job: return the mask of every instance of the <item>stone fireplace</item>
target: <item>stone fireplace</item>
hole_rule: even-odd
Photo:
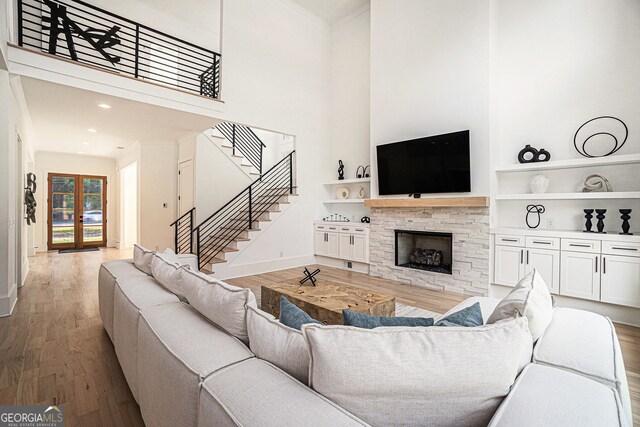
[[[489,286],[489,261],[490,257],[489,208],[483,207],[371,207],[370,249],[370,275],[377,277],[381,277],[431,289],[444,290],[472,295],[488,296]],[[430,246],[423,243],[425,237],[432,237]],[[409,257],[413,254],[418,266],[405,264],[414,264]],[[396,259],[396,240],[398,236],[398,254]],[[442,267],[451,271],[447,272],[435,267]],[[446,243],[450,239],[450,252]],[[439,266],[434,265],[439,257]],[[408,237],[403,233],[414,234]]]

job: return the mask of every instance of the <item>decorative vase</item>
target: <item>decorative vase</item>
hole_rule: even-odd
[[[365,191],[364,187],[360,187],[359,192],[358,194],[360,199],[364,199],[366,195],[366,191]]]
[[[546,193],[550,182],[548,178],[544,175],[535,175],[532,179],[530,183],[531,192],[534,194],[539,194]]]
[[[622,226],[622,230],[623,232],[618,234],[625,235],[631,235],[634,233],[629,233],[630,226],[629,221],[631,217],[630,216],[632,209],[618,209],[621,214],[621,218],[623,221]]]
[[[337,198],[340,199],[347,199],[349,196],[350,192],[348,188],[346,187],[339,187],[336,193]]]
[[[596,227],[597,227],[598,233],[604,233],[604,223],[603,221],[605,218],[606,209],[596,209],[595,211],[597,215],[595,216],[598,220]]]

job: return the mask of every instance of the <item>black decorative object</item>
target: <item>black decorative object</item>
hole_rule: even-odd
[[[618,209],[621,214],[621,219],[623,220],[622,225],[622,230],[623,232],[618,234],[625,235],[633,235],[633,233],[629,233],[630,226],[629,221],[631,217],[630,216],[632,209]]]
[[[34,194],[37,188],[36,181],[36,177],[34,173],[29,173],[26,175],[27,183],[25,190],[25,196],[24,202],[26,209],[26,214],[25,218],[27,222],[27,225],[31,225],[31,224],[36,222],[35,212],[37,204],[35,199]]]
[[[338,176],[338,180],[344,180],[344,165],[342,161],[343,160],[339,160]]]
[[[612,116],[600,116],[589,120],[582,124],[577,130],[574,136],[574,146],[576,149],[582,156],[590,158],[608,156],[615,153],[620,150],[627,140],[629,132],[627,125],[621,120]],[[579,133],[587,124],[605,120],[613,120],[619,122],[624,128],[624,136],[620,135],[617,137],[610,131],[605,131],[603,130],[597,131],[585,137],[579,137]],[[602,135],[612,139],[613,144],[613,148],[604,154],[596,155],[598,154],[590,154],[587,150],[587,143],[593,138]]]
[[[596,209],[595,211],[597,215],[595,216],[598,220],[596,227],[597,227],[598,233],[604,233],[604,224],[605,214],[607,210],[605,209]]]
[[[584,232],[592,232],[591,227],[592,229],[592,221],[594,209],[584,209],[585,217],[586,219],[585,224],[585,228]]]
[[[370,223],[370,217],[366,216],[365,216],[361,218],[361,223]]]
[[[364,167],[364,171],[363,172],[364,174],[364,178],[369,178],[370,176],[370,165],[368,165]]]
[[[528,144],[518,153],[518,160],[520,164],[526,163],[543,162],[550,161],[551,155],[547,150],[543,149],[538,150]]]
[[[323,218],[322,221],[335,222],[350,222],[350,219],[340,214],[335,213]]]
[[[541,220],[541,216],[545,211],[545,207],[542,205],[534,205],[532,204],[527,206],[527,208],[526,223],[528,227],[533,229],[538,227],[540,224]],[[529,215],[531,214],[533,213],[537,214],[537,221],[536,225],[532,226],[529,221]]]
[[[314,276],[318,274],[322,270],[318,269],[314,270],[316,271],[310,272],[309,271],[307,267],[305,267],[303,273],[305,274],[305,278],[299,281],[301,282],[299,282],[301,285],[310,280],[313,286],[317,286],[317,280]]]
[[[359,179],[364,177],[364,170],[365,170],[364,166],[361,165],[357,167],[356,174],[356,178],[358,178]]]

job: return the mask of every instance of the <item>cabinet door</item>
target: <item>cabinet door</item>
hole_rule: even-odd
[[[640,308],[640,258],[614,255],[603,255],[601,281],[601,301],[604,302]]]
[[[514,287],[523,276],[524,268],[524,249],[518,247],[495,245],[495,283],[501,285]]]
[[[327,245],[326,256],[330,257],[339,258],[339,233],[335,232],[327,232]]]
[[[527,249],[525,259],[526,264],[525,275],[535,268],[540,274],[542,278],[548,286],[551,293],[554,294],[559,294],[560,272],[560,251],[555,250],[533,249]]]
[[[326,255],[327,250],[326,233],[323,231],[315,231],[314,246],[315,251],[314,251],[316,255]]]
[[[594,254],[563,251],[561,254],[561,270],[560,295],[593,300],[600,300],[600,273],[599,268],[600,255]]]
[[[352,239],[353,259],[354,261],[366,263],[368,262],[368,244],[367,239],[365,235],[353,235]]]
[[[352,259],[353,255],[351,240],[352,234],[340,233],[338,239],[339,237],[339,255],[338,253],[339,258],[348,260]]]

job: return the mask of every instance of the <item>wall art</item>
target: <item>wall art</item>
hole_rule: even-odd
[[[600,116],[589,120],[584,123],[579,127],[574,135],[574,146],[578,153],[585,157],[591,158],[596,157],[604,157],[615,153],[620,150],[627,140],[629,132],[627,125],[621,120],[612,116]]]
[[[24,201],[26,211],[25,218],[27,222],[27,225],[31,225],[31,224],[36,222],[36,215],[35,217],[37,203],[34,194],[37,188],[36,181],[36,175],[32,173],[28,173],[26,176],[27,183],[25,188]]]

